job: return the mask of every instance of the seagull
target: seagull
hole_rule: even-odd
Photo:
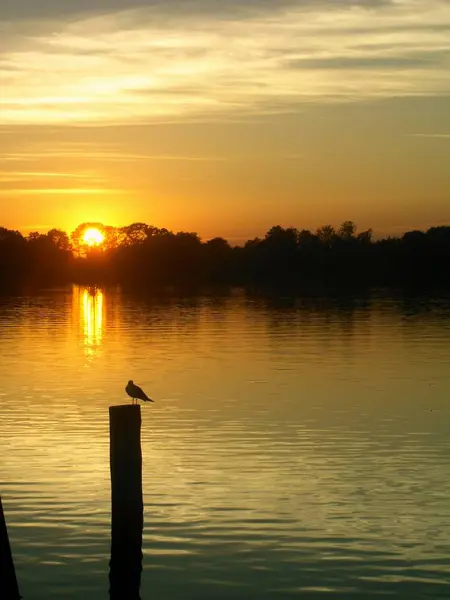
[[[148,402],[155,402],[147,396],[144,391],[131,380],[129,380],[127,385],[125,389],[126,393],[132,398],[133,403],[139,399]]]

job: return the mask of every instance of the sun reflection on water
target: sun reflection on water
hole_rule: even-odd
[[[96,287],[86,287],[83,291],[80,303],[80,321],[83,331],[85,355],[91,359],[97,354],[102,342],[104,323],[104,292]]]

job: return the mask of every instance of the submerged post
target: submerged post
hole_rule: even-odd
[[[21,596],[20,595],[10,546],[7,529],[6,522],[4,515],[1,497],[0,495],[0,594],[2,599],[7,600],[20,600]]]
[[[110,406],[110,458],[111,480],[111,554],[109,579],[110,580],[110,600],[140,600],[140,585],[142,565],[143,500],[142,495],[142,459],[140,438],[141,424],[140,406],[136,405]]]

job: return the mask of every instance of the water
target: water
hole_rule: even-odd
[[[109,521],[109,441],[108,406],[128,401],[122,388],[131,377],[157,401],[142,408],[145,519],[142,599],[359,599],[387,597],[420,600],[450,597],[450,303],[449,299],[407,300],[378,297],[358,302],[253,298],[236,291],[227,296],[134,298],[117,290],[103,291],[93,297],[83,288],[43,292],[39,296],[0,298],[0,483],[21,592],[26,600],[97,599],[108,598]]]

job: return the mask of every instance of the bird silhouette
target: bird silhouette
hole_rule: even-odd
[[[155,402],[147,396],[144,391],[131,380],[129,380],[127,385],[125,389],[126,393],[132,398],[133,404],[139,399],[148,402]]]

